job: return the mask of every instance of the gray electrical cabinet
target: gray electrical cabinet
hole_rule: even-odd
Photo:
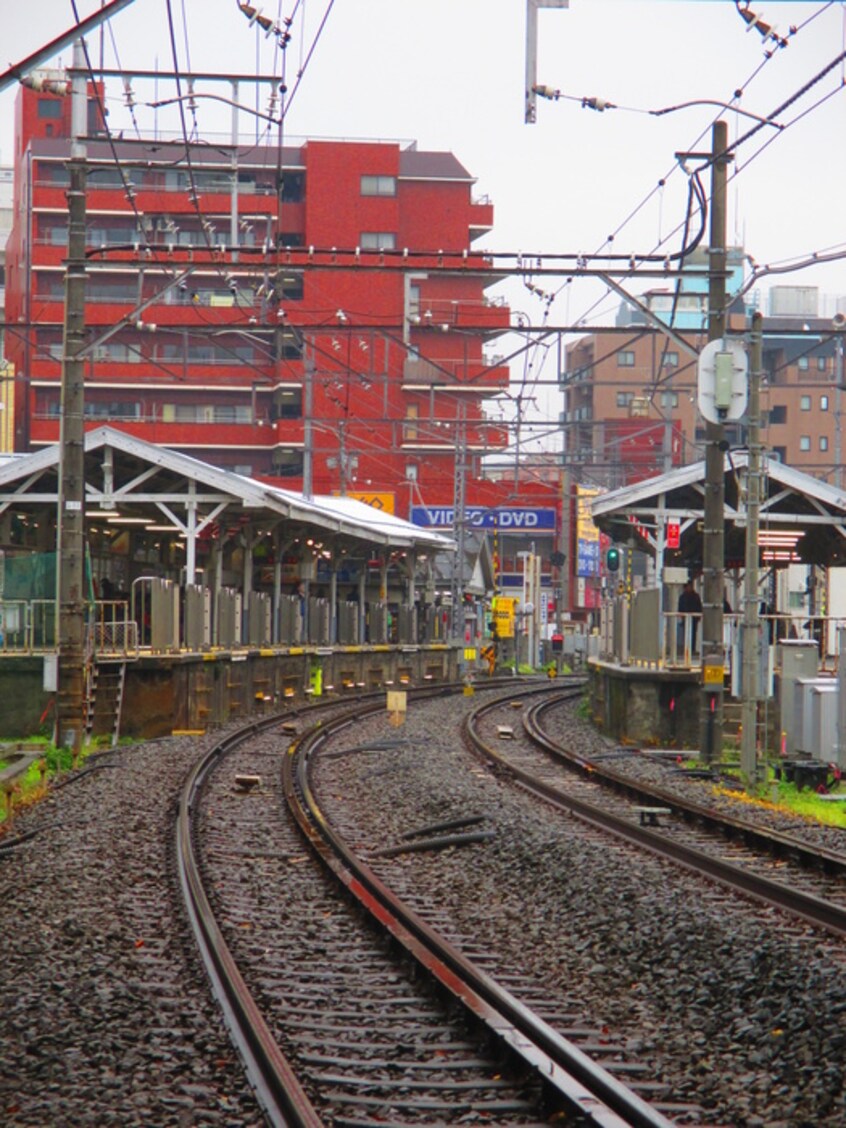
[[[838,685],[836,679],[830,679],[829,685],[813,685],[810,689],[810,718],[809,750],[813,757],[824,762],[833,762],[837,760],[837,741]]]
[[[837,686],[836,680],[830,677],[817,677],[815,678],[798,678],[793,684],[793,708],[790,729],[786,730],[789,755],[795,754],[818,757],[819,751],[814,739],[814,712],[815,694],[836,692]],[[822,758],[830,759],[830,755]]]
[[[801,678],[807,679],[816,677],[819,669],[819,650],[815,640],[784,640],[778,644],[777,650],[778,666],[780,670],[779,689],[780,713],[780,727],[784,744],[784,752],[788,757],[796,753],[795,738],[797,734],[793,717],[795,696],[794,689],[796,681]]]

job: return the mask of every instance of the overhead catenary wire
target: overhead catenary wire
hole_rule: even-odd
[[[655,194],[656,190],[666,182],[676,169],[675,165],[670,169],[624,219],[604,242],[600,245],[600,249],[605,246],[623,231],[630,221],[636,216]],[[776,53],[772,52],[766,54],[764,59],[747,79],[745,83],[739,84],[736,88],[732,98],[723,104],[724,109],[731,111],[735,104],[743,95],[751,83],[762,71],[764,67],[776,57]],[[832,2],[827,2],[795,28],[791,28],[791,37],[795,36],[826,10],[832,6]],[[698,145],[713,125],[715,118],[702,130],[688,147],[691,151]],[[664,244],[678,232],[682,224],[678,224],[664,239]],[[749,137],[764,125],[766,119],[761,119],[758,123],[755,131],[749,131]],[[584,316],[588,316],[602,298],[589,307]],[[774,118],[781,111],[777,108],[769,117]],[[790,99],[783,106],[788,104],[794,99]],[[668,112],[671,107],[667,107],[664,112]],[[797,96],[802,96],[800,91]],[[564,286],[569,285],[565,281]]]
[[[531,365],[529,365],[529,370],[531,370]],[[688,213],[688,219],[689,217],[689,211]]]

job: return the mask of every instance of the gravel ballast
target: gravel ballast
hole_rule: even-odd
[[[0,840],[3,915],[0,990],[2,1069],[0,1073],[0,1120],[8,1126],[111,1125],[258,1125],[264,1123],[208,990],[203,973],[180,938],[188,935],[174,894],[172,817],[181,780],[209,738],[178,737],[90,757],[87,768],[69,777],[40,804],[18,814],[8,834]]]
[[[683,871],[582,830],[575,820],[564,817],[481,769],[455,736],[468,699],[457,698],[410,710],[405,726],[393,729],[385,715],[367,719],[355,728],[356,746],[403,736],[403,747],[331,757],[319,766],[315,780],[328,814],[352,822],[346,830],[384,878],[400,887],[434,889],[458,939],[468,947],[496,951],[503,969],[531,970],[536,980],[571,1007],[575,1002],[590,1019],[629,1034],[657,1075],[667,1080],[676,1099],[701,1104],[711,1124],[750,1126],[842,1125],[846,1119],[841,1063],[846,1042],[846,951],[841,943],[794,922],[785,924],[763,909],[703,882],[693,883]],[[473,813],[497,831],[493,839],[458,848],[377,858],[411,829]],[[602,745],[588,726],[574,717],[568,735],[588,748]],[[331,745],[337,750],[353,742],[343,735]]]

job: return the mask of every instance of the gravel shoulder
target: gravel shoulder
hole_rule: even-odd
[[[0,895],[4,907],[0,949],[0,1025],[3,1068],[0,1072],[0,1120],[8,1126],[113,1125],[258,1125],[264,1123],[207,989],[203,973],[182,940],[188,933],[174,894],[172,817],[180,784],[203,745],[213,740],[178,737],[97,755],[41,802],[17,815],[10,834],[0,840]]]

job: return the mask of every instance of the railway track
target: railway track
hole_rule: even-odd
[[[351,884],[328,883],[308,838],[284,815],[282,769],[294,744],[322,719],[322,744],[309,759],[309,780],[324,817],[382,881],[484,976],[666,1119],[681,1125],[814,1124],[816,1128],[839,1128],[846,1120],[842,1059],[846,1048],[846,970],[840,940],[712,882],[691,881],[688,871],[569,816],[560,817],[506,773],[470,756],[458,735],[461,721],[485,696],[443,696],[412,703],[405,724],[395,728],[376,697],[266,719],[234,741],[188,804],[189,829],[209,907],[253,1002],[224,1004],[229,1025],[262,1014],[268,1042],[252,1033],[243,1054],[280,1056],[301,1089],[292,1109],[284,1064],[278,1084],[254,1073],[249,1084],[228,1039],[178,898],[172,817],[184,780],[200,752],[229,742],[208,735],[111,750],[19,818],[3,849],[5,956],[0,991],[5,1016],[0,1045],[9,1068],[0,1082],[0,1107],[11,1128],[40,1128],[47,1123],[234,1123],[253,1126],[272,1118],[262,1109],[275,1099],[277,1122],[313,1115],[324,1124],[535,1124],[556,1118],[556,1095],[523,1058],[494,1046],[490,1034],[437,987],[394,938],[376,932],[350,904]],[[556,739],[587,756],[610,750],[577,716],[552,710],[543,722]],[[509,704],[523,685],[508,681],[501,718],[518,732],[529,701]],[[375,707],[331,731],[328,723],[348,707]],[[654,772],[635,759],[628,771]]]
[[[541,1017],[484,969],[495,958],[483,951],[470,956],[439,934],[437,905],[421,899],[414,910],[403,903],[332,827],[311,786],[313,762],[378,706],[362,701],[354,716],[323,720],[311,735],[296,736],[270,719],[221,742],[194,772],[183,793],[179,821],[180,874],[192,921],[217,994],[259,1100],[271,1123],[331,1124],[359,1128],[370,1125],[456,1123],[539,1124],[561,1115],[567,1124],[667,1125],[671,1120],[621,1079],[627,1071],[637,1078],[644,1067],[624,1057],[614,1040],[569,1014]],[[563,1028],[598,1049],[594,1058],[559,1031]],[[295,814],[296,825],[286,816],[283,800]],[[596,1055],[615,1067],[603,1068]]]
[[[563,693],[528,693],[502,705],[484,705],[466,718],[465,733],[480,755],[503,772],[586,821],[763,902],[842,937],[846,934],[846,856],[778,828],[761,826],[720,810],[686,794],[684,785],[672,787],[673,767],[653,768],[651,781],[637,771],[640,756],[636,750],[616,749],[589,755],[567,748],[545,730],[544,721],[552,711],[573,699],[575,691]],[[525,739],[513,739],[515,725],[524,735]],[[654,775],[659,771],[664,782],[656,782]],[[504,729],[510,738],[502,739]]]

